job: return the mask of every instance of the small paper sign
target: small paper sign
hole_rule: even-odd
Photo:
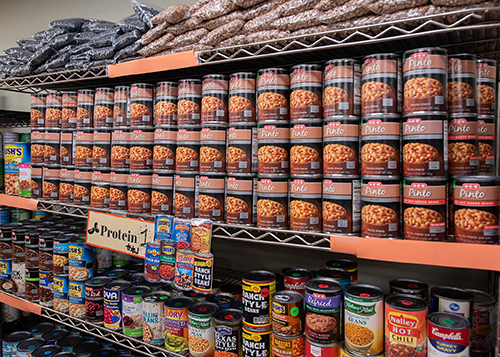
[[[89,211],[87,225],[86,243],[92,246],[98,247],[115,251],[138,257],[145,258],[145,253],[146,243],[154,240],[154,222],[145,221],[101,212]]]

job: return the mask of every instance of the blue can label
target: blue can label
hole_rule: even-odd
[[[66,276],[54,276],[53,283],[54,297],[57,299],[68,299],[69,287],[68,277]]]
[[[2,259],[4,260],[0,260],[0,279],[5,280],[9,280],[11,279],[12,271],[12,260],[10,259]]]
[[[167,216],[157,215],[155,221],[155,238],[156,240],[161,239],[171,239],[172,234],[173,222],[173,217],[169,216]]]
[[[53,250],[54,252],[63,253],[68,253],[69,251],[69,243],[67,242],[62,243],[55,241],[53,246]]]
[[[1,225],[5,224],[10,223],[10,210],[1,210],[0,213],[0,225]]]
[[[177,250],[189,250],[191,242],[191,225],[190,221],[182,220],[174,221],[172,240],[173,239],[177,244]]]
[[[39,283],[40,287],[44,287],[48,289],[52,289],[53,285],[53,278],[51,272],[49,272],[39,271]]]
[[[110,290],[104,289],[104,327],[112,329],[121,329],[122,325],[122,313],[121,315],[122,307],[122,298],[120,290]]]
[[[69,296],[71,297],[80,298],[84,299],[85,295],[85,286],[84,282],[74,281],[70,281],[69,284]]]

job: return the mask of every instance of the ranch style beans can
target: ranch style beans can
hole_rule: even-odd
[[[242,292],[243,314],[243,322],[244,326],[253,329],[267,329],[271,327],[272,323],[271,319],[272,307],[272,296],[276,290],[276,277],[274,273],[261,270],[258,270],[245,273],[242,280],[243,285]]]
[[[360,90],[361,66],[354,59],[336,59],[326,62],[324,72],[323,109],[323,116],[325,120],[329,120],[336,116],[348,117],[356,120],[360,114],[361,95]]]
[[[165,336],[164,335],[164,302],[169,299],[169,294],[165,292],[152,292],[143,296],[143,341],[149,343],[156,345],[160,345],[164,343]]]
[[[128,170],[130,166],[130,131],[126,130],[116,129],[118,130],[114,130],[111,136],[111,152],[110,165],[111,169],[116,170]]]
[[[51,93],[47,95],[46,100],[45,123],[45,128],[61,128],[62,114],[62,95],[59,93]]]
[[[459,54],[455,55],[450,55],[448,59],[448,114],[462,114],[466,113],[477,114],[476,96],[477,84],[477,73],[476,75],[477,67],[477,59],[476,55],[470,54]]]
[[[193,272],[193,289],[196,293],[203,294],[207,294],[211,293],[212,289],[213,271],[213,265],[214,257],[212,253],[201,254],[195,253]]]
[[[109,204],[109,209],[113,210],[122,211],[128,211],[128,202],[127,198],[128,194],[128,188],[127,183],[128,177],[128,173],[124,172],[119,172],[111,171],[109,183],[110,183]]]
[[[271,356],[271,337],[272,333],[270,328],[254,328],[244,325],[243,324],[242,331],[242,351],[243,357],[267,356]]]
[[[474,296],[471,292],[458,288],[442,286],[436,286],[431,289],[431,296],[430,309],[434,312],[445,312],[460,315],[466,318],[469,322],[473,322],[473,308]]]
[[[250,225],[255,225],[257,214],[257,197],[256,193],[257,183],[257,178],[231,177],[227,177],[226,182],[226,214],[225,219],[228,224]]]
[[[116,86],[115,89],[114,101],[113,112],[113,127],[117,128],[120,127],[130,127],[130,114],[129,110],[130,90],[130,86]]]
[[[479,169],[478,132],[478,122],[477,115],[473,114],[450,116],[448,123],[448,163],[450,175],[476,175]]]
[[[227,113],[228,81],[227,76],[219,74],[210,74],[202,77],[202,88],[201,111],[201,124],[226,124],[228,120]]]
[[[111,135],[112,135],[110,130],[101,130],[93,132],[93,151],[92,160],[93,158],[92,166],[95,168],[110,168],[111,150]]]
[[[256,127],[244,125],[232,126],[228,128],[227,141],[227,173],[230,175],[252,175],[257,173],[258,159],[257,134],[258,130]]]
[[[447,178],[411,178],[405,177],[403,181],[403,230],[405,239],[416,240],[445,241],[447,238],[446,232],[447,212]]]
[[[403,172],[404,176],[435,176],[440,177],[446,175],[448,163],[447,151],[448,145],[448,139],[447,135],[448,123],[446,115],[406,115],[403,120]]]
[[[447,115],[447,88],[448,84],[447,79],[448,72],[447,65],[447,50],[440,48],[420,48],[404,52],[403,58],[404,101],[403,110],[403,114],[414,113],[426,113],[430,112],[443,115]]]
[[[298,64],[300,65],[293,66],[290,71],[290,120],[304,119],[313,120],[322,120],[322,92],[323,74],[320,66],[313,64]]]
[[[294,230],[305,231],[321,231],[322,203],[322,180],[313,178],[304,180],[305,179],[295,179],[290,181],[290,228]]]
[[[200,127],[196,126],[190,126],[188,127],[181,127],[178,129],[176,141],[177,146],[175,160],[175,168],[176,172],[197,173],[199,169],[200,135]]]
[[[470,356],[469,335],[470,324],[468,320],[461,316],[451,313],[435,312],[428,315],[428,356],[431,357],[443,357],[447,356],[452,357],[466,357]]]
[[[237,356],[242,357],[242,347],[241,334],[242,316],[241,311],[237,309],[225,309],[227,310],[218,311],[214,317],[215,340],[214,347],[214,352],[215,356],[221,356],[227,353],[233,354]]]
[[[345,344],[348,349],[365,355],[378,354],[384,352],[384,291],[378,287],[367,285],[351,285],[345,290],[344,307],[344,322]]]
[[[364,117],[361,126],[361,175],[391,175],[398,176],[400,173],[400,152],[401,140],[400,133],[401,127],[400,118],[376,117]]]
[[[110,88],[97,88],[95,94],[94,117],[94,128],[108,127],[109,128],[113,127],[113,120],[114,98],[114,89]]]
[[[389,294],[394,295],[404,294],[407,295],[412,295],[423,299],[428,301],[428,292],[429,288],[428,284],[420,281],[407,279],[396,279],[390,281],[389,284],[390,291]]]
[[[302,121],[292,121],[292,126],[290,130],[290,174],[293,176],[307,175],[309,177],[313,176],[318,178],[322,173],[322,155],[321,155],[323,144],[323,127],[322,122],[314,123],[301,124]]]
[[[347,259],[332,259],[334,260],[330,260],[325,263],[325,268],[330,269],[342,269],[350,273],[351,275],[351,283],[353,284],[357,283],[358,279],[358,263],[355,262]]]
[[[312,274],[309,270],[301,268],[285,268],[281,270],[284,277],[284,287],[285,291],[292,291],[300,293],[303,297],[305,294],[305,286],[306,282],[312,278]]]
[[[219,126],[213,126],[209,127],[202,127],[200,134],[200,156],[199,171],[202,173],[214,175],[225,175],[226,171],[226,131],[225,127]]]
[[[176,218],[180,218],[191,219],[198,216],[198,204],[195,199],[196,196],[194,188],[198,186],[199,176],[187,176],[175,175],[174,178],[175,179],[174,186],[174,214]]]
[[[359,175],[359,124],[349,119],[341,117],[325,123],[323,130],[323,175]]]
[[[338,269],[331,268],[327,269],[323,268],[325,269],[320,269],[316,271],[316,277],[320,279],[325,278],[333,279],[334,280],[342,284],[343,289],[345,292],[345,290],[351,283],[351,274],[348,272],[342,269]]]
[[[258,130],[258,174],[271,175],[288,175],[289,169],[290,130],[288,124],[276,123],[278,124],[271,124],[259,125]]]
[[[94,95],[95,91],[88,89],[82,89],[78,91],[77,108],[77,115],[76,128],[93,128],[94,99]]]
[[[469,289],[471,290],[466,290],[474,295],[473,321],[472,324],[471,347],[472,354],[476,353],[488,353],[493,351],[495,347],[495,336],[497,311],[496,310],[496,301],[494,297],[487,293],[482,291]]]
[[[163,214],[172,215],[173,197],[173,177],[170,175],[153,173],[152,178],[151,206],[151,213],[155,215],[158,214]]]
[[[474,177],[456,177],[453,182],[453,203],[454,235],[456,241],[462,243],[483,243],[494,244],[498,242],[499,218],[499,203],[498,199],[500,190],[498,179],[486,176],[478,176]]]
[[[147,172],[131,172],[128,176],[127,183],[128,189],[127,194],[128,212],[134,214],[134,213],[139,214],[143,213],[148,214],[151,212],[151,192],[152,176],[151,172],[145,171]]]
[[[201,104],[202,82],[198,79],[183,79],[178,82],[178,92],[177,115],[177,121],[178,125],[201,125]]]
[[[415,296],[409,295],[390,295],[385,300],[385,354],[389,356],[404,356],[419,355],[426,356],[427,352],[427,325],[428,305],[427,301]]]
[[[397,116],[401,112],[402,106],[402,74],[401,61],[398,55],[390,53],[384,54],[375,54],[364,57],[362,66],[361,91],[361,109],[362,115],[372,114]]]
[[[154,136],[154,129],[135,129],[131,130],[130,135],[130,170],[152,170],[153,166],[153,158]]]
[[[194,303],[193,299],[186,297],[177,297],[165,301],[164,306],[165,330],[165,348],[170,351],[185,355],[188,355],[189,343],[189,326],[188,324],[189,314],[188,310]]]
[[[131,85],[130,92],[129,110],[130,114],[130,127],[149,127],[153,125],[153,87],[151,84],[143,83],[136,83]]]
[[[302,322],[303,316],[304,297],[301,293],[293,291],[280,291],[272,294],[272,328],[273,334],[280,336],[298,336],[302,334],[303,330],[303,326]]]
[[[400,238],[401,214],[401,179],[395,177],[391,178],[382,176],[371,176],[370,178],[361,178],[361,234],[366,237],[389,238]]]
[[[289,72],[282,68],[266,68],[258,71],[257,76],[257,121],[260,122],[288,121],[290,117],[289,112],[289,86],[290,82],[288,73]]]
[[[155,127],[172,126],[177,125],[177,108],[178,82],[157,82],[155,90],[155,99],[154,122]]]
[[[271,336],[271,350],[272,356],[277,357],[303,357],[305,354],[305,339],[304,335],[294,336],[282,336],[277,334],[273,332]]]
[[[47,94],[40,93],[36,93],[31,95],[31,101],[30,122],[30,126],[32,129],[37,128],[45,128],[45,122],[46,100]]]
[[[495,119],[483,117],[478,120],[478,147],[479,169],[479,174],[484,175],[494,175],[495,171],[496,146],[496,142]]]
[[[322,345],[311,342],[305,339],[305,357],[338,357],[340,352],[339,348],[339,344]]]
[[[341,342],[341,331],[342,315],[341,311],[342,301],[342,284],[332,279],[322,278],[320,279],[311,279],[306,283],[305,302],[305,328],[304,333],[308,341],[324,345]]]
[[[225,188],[225,178],[216,176],[217,177],[200,176],[196,190],[196,201],[198,204],[198,217],[201,218],[210,219],[215,222],[224,222]]]
[[[167,173],[173,173],[175,170],[175,158],[177,134],[177,130],[173,127],[166,127],[164,128],[156,128],[154,135],[153,162],[153,170],[162,172]]]
[[[93,145],[93,131],[77,131],[75,137],[75,166],[83,168],[92,167]]]
[[[202,302],[204,303],[198,303],[190,306],[188,310],[189,352],[191,356],[210,357],[214,355],[215,336],[214,327],[214,321],[213,317],[218,310],[219,309],[217,305],[212,303]]]
[[[488,117],[493,118],[495,115],[497,107],[497,61],[492,59],[478,59],[476,65],[477,87],[476,91],[477,93],[477,99],[478,115],[481,117]]]
[[[255,123],[255,118],[256,106],[255,99],[256,87],[255,74],[250,72],[238,72],[230,75],[229,84],[229,91],[228,114],[230,124],[237,123]]]
[[[288,192],[289,186],[288,177],[263,176],[258,178],[257,191],[257,226],[263,228],[288,229],[288,207],[289,197]]]
[[[360,210],[361,198],[360,193],[361,183],[360,178],[356,176],[350,177],[339,177],[331,176],[323,179],[323,201],[322,214],[323,232],[348,234],[360,232]]]

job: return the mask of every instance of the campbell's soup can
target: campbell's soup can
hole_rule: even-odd
[[[481,117],[495,117],[497,106],[497,61],[492,59],[478,59],[476,65],[477,89],[477,97],[478,115]]]
[[[482,291],[469,289],[471,290],[466,290],[474,295],[472,328],[471,331],[471,352],[488,353],[494,350],[495,346],[495,335],[497,318],[496,299],[488,293]]]
[[[276,278],[275,274],[267,271],[259,270],[244,273],[242,281],[243,285],[242,299],[243,305],[243,323],[245,327],[261,329],[264,328],[266,329],[271,327],[271,296],[276,292]]]
[[[448,114],[462,114],[466,113],[477,114],[476,96],[477,84],[477,80],[476,67],[477,59],[476,55],[470,54],[459,54],[455,55],[450,55],[448,59]]]
[[[290,120],[304,119],[313,120],[322,120],[322,76],[323,74],[320,66],[315,64],[300,64],[291,68],[290,79]]]
[[[473,314],[473,307],[474,295],[467,291],[459,288],[442,286],[436,286],[431,289],[431,297],[430,308],[432,312],[446,312],[456,314],[463,316],[472,322]]]
[[[450,313],[438,312],[434,312],[429,315],[428,320],[428,357],[470,357],[469,338],[469,330],[470,324],[468,320],[461,316]]]
[[[322,345],[311,342],[305,339],[305,357],[339,357],[339,344]]]
[[[390,295],[385,300],[385,354],[389,356],[395,355],[399,357],[402,353],[406,356],[417,355],[427,356],[427,325],[428,305],[427,301],[415,296],[409,295]]]
[[[284,286],[285,290],[290,291],[300,292],[303,296],[305,293],[305,286],[306,282],[312,278],[312,274],[309,270],[300,268],[285,268],[281,271],[284,277]]]

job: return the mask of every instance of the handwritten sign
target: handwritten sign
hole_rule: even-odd
[[[146,243],[153,240],[154,236],[154,222],[150,222],[101,212],[89,211],[87,223],[87,228],[86,243],[92,246],[103,248],[119,252],[138,257],[145,258],[145,253]]]

